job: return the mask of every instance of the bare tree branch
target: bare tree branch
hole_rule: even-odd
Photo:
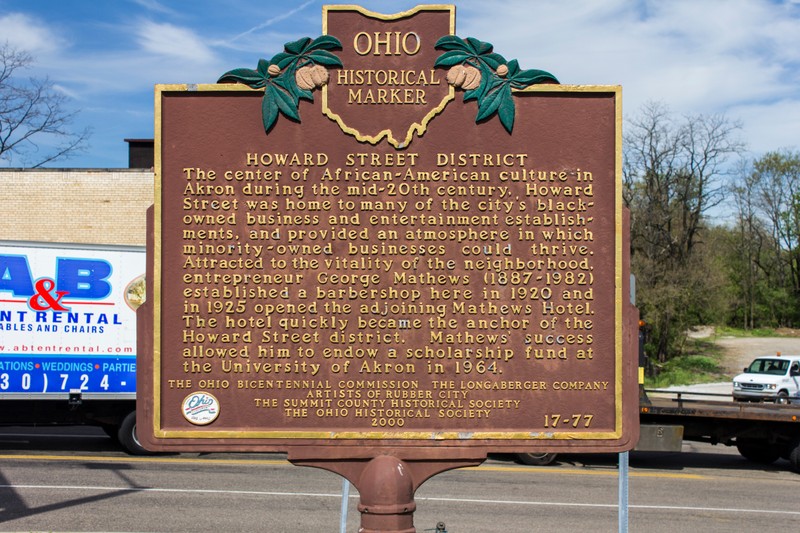
[[[624,197],[631,211],[631,235],[632,267],[638,278],[642,303],[640,307],[656,325],[656,347],[658,359],[663,361],[676,354],[668,352],[679,341],[684,330],[698,314],[703,302],[696,295],[711,293],[702,287],[702,274],[696,271],[704,258],[696,257],[695,250],[706,230],[706,214],[725,198],[724,179],[730,158],[738,156],[744,147],[734,138],[739,126],[720,115],[686,117],[675,121],[664,104],[649,103],[629,122],[624,141]]]
[[[39,167],[57,160],[67,158],[84,149],[91,132],[88,128],[77,132],[70,129],[77,112],[67,110],[68,97],[56,90],[49,79],[21,78],[20,73],[32,63],[32,57],[25,52],[14,49],[6,43],[0,46],[0,159],[28,167]]]

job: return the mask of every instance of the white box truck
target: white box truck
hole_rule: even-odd
[[[136,358],[136,309],[145,297],[145,247],[4,241],[0,241],[0,402],[0,424],[27,426],[60,425],[95,425],[101,427],[130,453],[145,453],[135,436]]]

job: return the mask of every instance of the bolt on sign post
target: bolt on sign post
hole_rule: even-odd
[[[415,487],[440,470],[481,462],[488,452],[612,452],[632,449],[638,437],[635,331],[636,312],[628,300],[627,235],[621,196],[621,87],[561,85],[552,74],[506,58],[489,43],[456,35],[454,6],[424,6],[388,16],[353,6],[325,6],[321,36],[288,42],[270,58],[222,74],[216,84],[158,85],[155,91],[155,204],[151,214],[147,303],[140,313],[139,436],[146,448],[171,451],[287,451],[291,461],[337,470],[361,490],[365,531],[409,526]],[[390,497],[367,488],[383,486],[385,477],[407,488]]]

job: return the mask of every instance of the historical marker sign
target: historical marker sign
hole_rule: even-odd
[[[394,16],[378,15],[353,6],[328,6],[323,10],[323,36],[288,43],[284,51],[250,69],[234,69],[221,77],[222,84],[156,87],[156,189],[148,299],[140,335],[152,355],[139,365],[144,441],[152,448],[281,450],[306,445],[478,446],[493,449],[630,450],[638,434],[634,353],[628,353],[622,325],[629,322],[621,188],[621,92],[619,87],[562,86],[548,72],[526,69],[495,52],[489,43],[456,37],[453,6],[423,7]]]

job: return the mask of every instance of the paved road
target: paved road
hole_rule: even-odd
[[[109,439],[89,429],[72,436],[55,429],[61,436],[30,436],[29,430],[17,429],[0,434],[0,531],[134,531],[175,532],[263,531],[272,533],[339,532],[342,478],[323,471],[292,466],[279,454],[187,454],[141,458],[129,457],[118,451]],[[525,467],[501,456],[491,458],[481,467],[440,474],[422,486],[416,496],[415,526],[420,533],[444,521],[449,533],[520,533],[566,531],[618,531],[616,455],[576,455],[564,457],[553,467]],[[769,530],[793,530],[800,519],[797,498],[800,476],[789,472],[785,463],[766,468],[751,465],[730,449],[692,444],[681,454],[631,453],[629,530],[655,533],[755,531],[769,525]],[[348,502],[347,532],[358,531],[357,495],[353,493]]]

